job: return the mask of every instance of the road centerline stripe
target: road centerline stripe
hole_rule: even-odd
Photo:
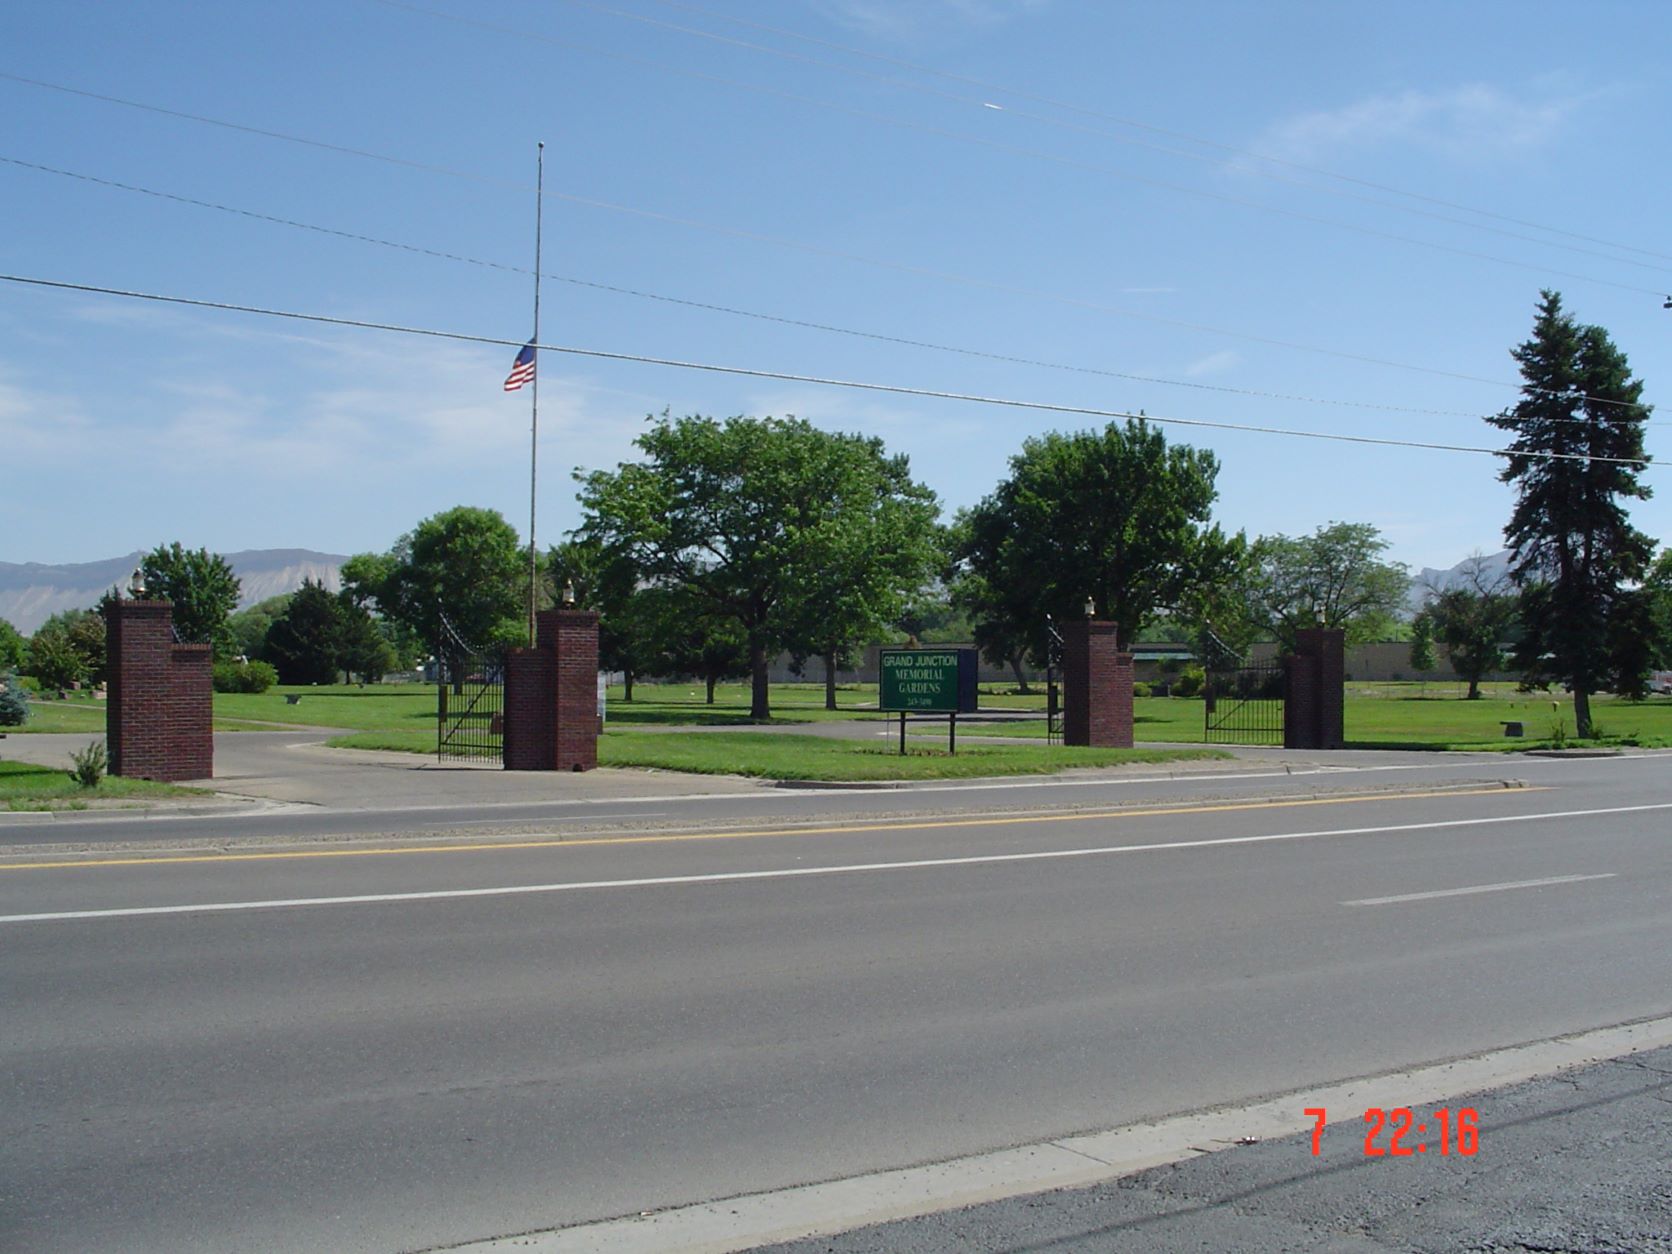
[[[1603,879],[1616,877],[1617,873],[1596,873],[1560,876],[1529,880],[1488,884],[1344,901],[1343,906],[1374,906],[1538,887]]]
[[[114,918],[125,918],[366,904],[382,904],[490,897],[505,897],[614,889],[726,883],[1073,859],[1098,856],[1284,842],[1308,839],[1437,830],[1672,809],[1672,802],[1591,810],[1488,817],[1379,826],[1108,846],[854,864],[523,885],[318,897],[61,911],[0,916],[0,925]]]
[[[298,860],[521,850],[554,847],[579,847],[869,833],[982,826],[1004,826],[1112,819],[1127,819],[1355,804],[1380,801],[1501,795],[1506,789],[1501,785],[1467,789],[1443,788],[1393,793],[1364,793],[1333,797],[1310,797],[1158,807],[1130,807],[1113,810],[1077,811],[955,819],[884,820],[836,825],[725,830],[712,832],[646,834],[612,837],[563,836],[512,841],[450,843],[367,848],[288,850],[269,852],[136,855],[129,857],[0,863],[0,872],[179,864]],[[1545,791],[1547,786],[1519,787],[1520,792]]]

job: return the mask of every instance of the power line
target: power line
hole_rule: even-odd
[[[799,328],[1001,362],[1160,385],[1328,406],[1346,407],[1429,416],[1479,418],[1474,411],[1436,409],[1354,400],[1339,400],[1132,373],[1045,360],[938,343],[651,292],[544,271],[540,277],[588,289]],[[532,275],[529,268],[306,222],[1,155],[1,163],[168,201],[347,240],[522,275]]]
[[[1509,457],[1624,464],[1647,470],[1653,460],[1556,453],[1532,453],[1486,447],[1403,440],[1174,417],[888,384],[683,360],[573,346],[536,344],[538,350],[588,358],[821,386],[1079,416],[1140,421],[1166,425],[1376,446]],[[0,273],[0,281],[57,290],[105,295],[199,308],[502,347],[521,346],[525,341],[175,296]]]
[[[1007,284],[911,264],[873,258],[807,242],[561,192],[551,192],[551,197],[575,204],[716,233],[915,276],[1015,295],[1172,327],[1340,359],[1496,387],[1517,387],[1507,381],[1391,360],[1157,315],[1046,291]],[[524,184],[327,142],[50,83],[0,71],[0,78],[141,110],[338,153],[525,191]],[[1601,398],[1592,398],[1603,404],[1617,403]]]
[[[1243,148],[1190,133],[1124,117],[1013,86],[1002,85],[791,30],[709,10],[683,0],[655,0],[663,6],[752,29],[996,93],[1013,96],[1131,128],[1206,147],[1228,155],[1245,158],[1450,209],[1627,252],[1672,261],[1672,254],[1625,244],[1473,206],[1320,167]],[[905,80],[872,75],[836,63],[798,57],[783,50],[737,40],[611,8],[590,0],[569,0],[573,4],[779,56],[921,90],[931,90]],[[1193,158],[1201,156],[1187,151],[1154,146],[1155,150]],[[1060,120],[1024,114],[1048,124],[1063,125]]]
[[[528,190],[522,183],[329,142],[279,131],[255,127],[205,115],[178,110],[28,77],[0,70],[1,79],[60,93],[219,128],[379,162],[429,173],[436,173],[501,187]]]
[[[1116,178],[1146,186],[1384,240],[1550,276],[1578,281],[1659,298],[1665,287],[1648,288],[1423,239],[1125,171],[1113,167],[828,101],[780,89],[590,46],[528,30],[426,8],[400,0],[376,0],[383,5],[505,35],[588,51],[609,58],[652,68],[659,73],[679,75],[854,116],[864,120]],[[1627,263],[1665,272],[1666,267],[1627,261]],[[617,12],[582,0],[571,1],[612,13]],[[623,14],[656,24],[654,20]]]

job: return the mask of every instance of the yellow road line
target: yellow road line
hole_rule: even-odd
[[[1127,819],[1340,805],[1380,801],[1496,795],[1506,791],[1502,786],[1465,790],[1449,789],[1214,804],[1020,816],[886,822],[832,826],[587,838],[579,837],[435,845],[414,845],[357,849],[299,850],[248,853],[176,854],[116,858],[0,863],[0,871],[113,867],[144,865],[245,862],[524,850],[541,848],[748,839],[1054,823],[1106,819]],[[1546,791],[1546,787],[1517,788],[1517,792]]]

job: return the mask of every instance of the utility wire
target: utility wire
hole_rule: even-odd
[[[1013,364],[1073,372],[1137,382],[1325,406],[1346,407],[1428,416],[1479,418],[1475,411],[1427,408],[1354,400],[1339,400],[1132,373],[1012,355],[909,338],[646,291],[544,271],[540,277],[588,289],[799,328]],[[296,220],[0,155],[1,163],[195,207],[207,209],[328,236],[520,275],[533,275],[529,268]]]
[[[1159,189],[1384,240],[1550,276],[1578,281],[1659,298],[1666,286],[1650,288],[1426,240],[1227,194],[1141,175],[1104,165],[837,103],[780,89],[598,48],[520,28],[447,13],[396,0],[376,0],[381,4],[524,40],[532,40],[585,51],[608,58],[651,68],[659,73],[680,75],[849,115],[868,121],[1111,177]],[[1666,267],[1628,260],[1629,264],[1665,271]]]
[[[920,266],[868,257],[806,242],[555,191],[551,196],[572,203],[870,266],[876,268],[1076,307],[1141,321],[1324,356],[1496,387],[1519,386],[1502,380],[1428,367],[1177,319],[1068,296]],[[525,184],[265,129],[56,84],[0,71],[3,79],[140,110],[385,163],[525,191],[529,190]],[[1601,404],[1619,404],[1602,398],[1590,398]]]
[[[1475,411],[1449,410],[1325,398],[1146,375],[1024,357],[913,339],[640,290],[543,271],[540,277],[588,289],[811,330],[989,360],[1153,384],[1327,406],[1358,408],[1439,417],[1481,417]],[[178,203],[333,237],[519,275],[532,275],[534,271],[525,267],[334,228],[0,155],[0,163]],[[1598,403],[1620,405],[1626,402],[1586,397]],[[1665,425],[1657,420],[1645,420],[1645,425]],[[1560,422],[1585,422],[1581,419],[1554,419]]]
[[[1209,148],[1223,154],[1253,160],[1328,179],[1622,251],[1672,261],[1672,254],[1625,244],[1473,206],[1320,167],[1259,152],[1174,129],[1135,120],[1013,86],[1002,85],[915,62],[711,10],[682,0],[655,0],[663,6],[790,39],[991,92],[1020,98],[1123,126]],[[608,8],[591,0],[569,0],[573,3],[636,21],[662,25],[675,30],[837,70],[938,94],[909,80],[872,75],[836,63],[800,57],[781,49],[735,40],[709,32],[656,21],[645,16]],[[1201,155],[1157,146],[1156,150],[1194,158]],[[1063,125],[1058,119],[1038,118],[1048,124]]]
[[[1535,452],[1323,432],[1166,416],[853,380],[683,360],[573,346],[535,344],[536,350],[587,358],[830,387],[1018,409],[1253,434],[1273,435],[1364,445],[1523,458],[1620,464],[1647,470],[1653,458],[1624,458],[1574,454]],[[50,289],[113,296],[169,304],[502,347],[520,347],[524,341],[322,315],[0,273],[0,281]]]

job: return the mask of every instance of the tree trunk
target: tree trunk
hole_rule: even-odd
[[[715,695],[718,679],[718,675],[711,671],[706,677],[706,703],[711,706],[715,703]]]
[[[834,711],[838,708],[836,697],[836,656],[834,652],[828,652],[824,655],[825,675],[825,710]]]
[[[1480,699],[1479,680],[1478,676],[1472,675],[1468,677],[1468,689],[1466,697],[1467,700],[1476,700]]]
[[[629,703],[633,702],[633,695],[634,673],[631,669],[623,669],[624,687],[624,702]]]
[[[752,641],[750,647],[751,691],[751,719],[764,721],[770,718],[768,670],[769,660],[764,642]]]
[[[1576,725],[1576,739],[1589,739],[1592,734],[1589,695],[1588,690],[1576,685],[1572,691]]]
[[[1027,677],[1022,667],[1020,654],[1013,654],[1008,660],[1017,682],[1019,693],[1023,695],[1030,695],[1031,691]]]

